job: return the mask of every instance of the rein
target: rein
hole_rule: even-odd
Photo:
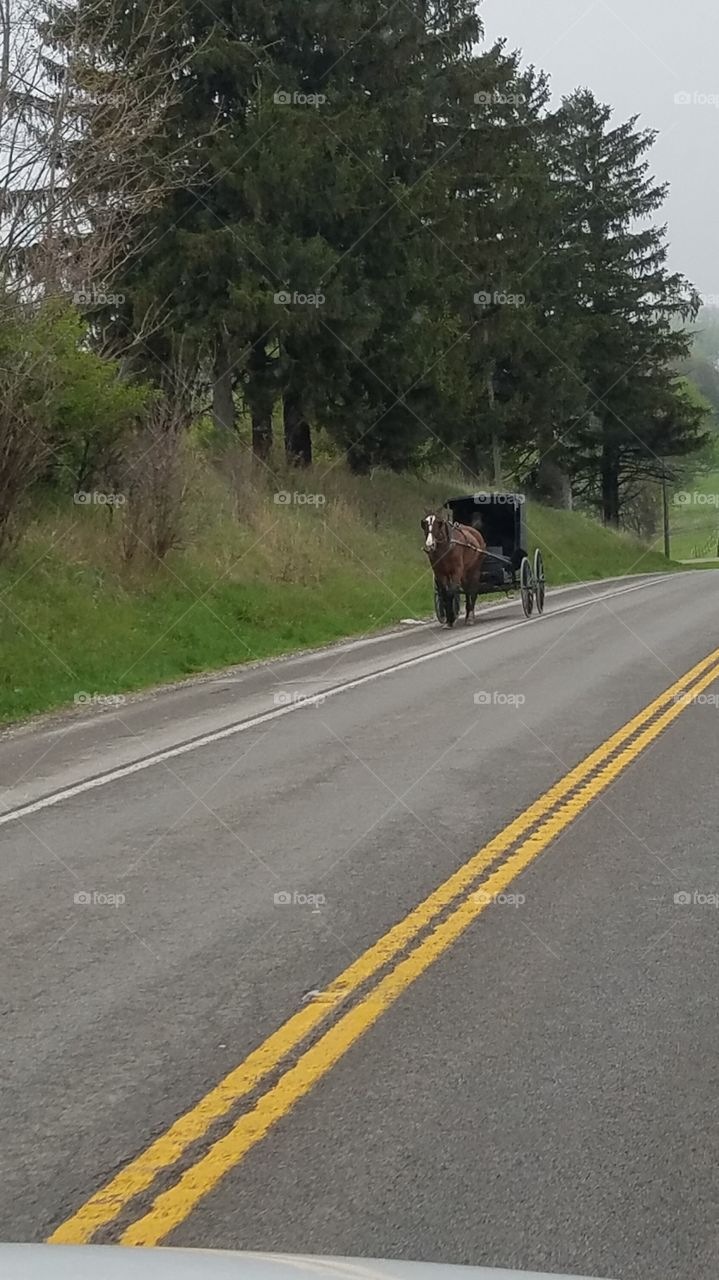
[[[486,554],[485,549],[478,547],[475,543],[456,539],[453,535],[453,531],[460,527],[458,522],[446,522],[450,532],[449,541],[445,544],[450,548],[453,546],[462,546],[473,550],[478,554]],[[425,547],[424,549],[426,554],[430,554],[429,550]]]

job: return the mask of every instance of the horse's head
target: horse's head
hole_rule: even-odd
[[[439,544],[449,541],[449,525],[447,519],[440,515],[432,513],[425,516],[420,523],[425,535],[425,543],[424,548],[428,553],[435,550]]]

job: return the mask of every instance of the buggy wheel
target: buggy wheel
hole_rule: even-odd
[[[438,585],[435,581],[434,592],[435,613],[438,620],[442,624],[446,622],[446,612],[444,602]]]
[[[519,576],[520,595],[524,614],[528,618],[532,615],[534,603],[534,583],[531,566],[528,558],[524,556],[520,565]]]
[[[538,547],[534,554],[534,575],[535,597],[537,612],[541,615],[544,611],[545,595],[545,574],[542,553]]]

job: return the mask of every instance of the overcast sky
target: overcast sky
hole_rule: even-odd
[[[672,184],[665,210],[671,243],[671,266],[687,275],[707,301],[719,301],[719,0],[562,0],[483,0],[480,9],[488,42],[505,35],[510,49],[522,48],[525,63],[532,63],[550,73],[556,101],[579,84],[591,88],[599,99],[612,105],[621,120],[638,113],[643,125],[660,131],[650,159],[655,176]],[[689,96],[690,102],[676,102],[675,95]]]

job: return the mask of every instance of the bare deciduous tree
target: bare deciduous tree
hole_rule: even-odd
[[[121,0],[73,0],[59,5],[48,0],[42,22],[31,0],[0,0],[0,280],[15,292],[103,294],[113,274],[131,254],[142,251],[142,218],[176,186],[186,185],[191,177],[187,151],[172,134],[171,115],[181,75],[197,48],[182,36],[183,8],[176,0],[159,0],[148,6],[128,6]]]
[[[155,560],[162,561],[169,551],[182,545],[185,532],[184,526],[187,474],[183,450],[188,430],[197,413],[197,376],[188,369],[180,352],[175,358],[163,388],[150,405],[145,429],[136,439],[127,461],[121,485],[128,502],[123,509],[123,557],[127,563],[143,552]]]

